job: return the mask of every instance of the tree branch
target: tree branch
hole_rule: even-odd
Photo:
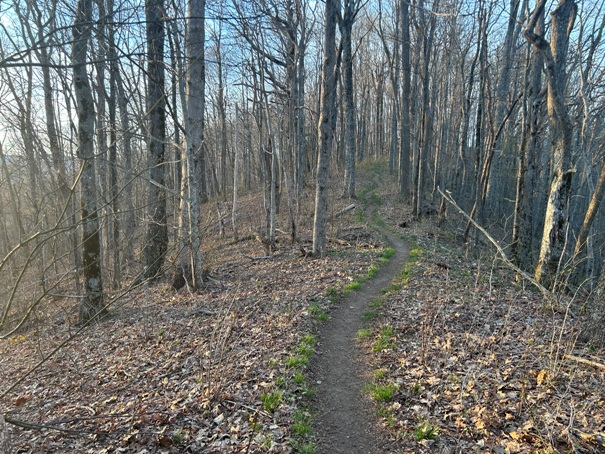
[[[505,252],[495,239],[480,225],[458,205],[452,197],[449,191],[443,192],[438,187],[438,191],[446,201],[452,205],[456,210],[476,228],[494,245],[505,264],[511,269],[533,285],[539,290],[547,300],[554,302],[557,300],[556,295],[541,284],[531,275],[514,264],[507,256]]]

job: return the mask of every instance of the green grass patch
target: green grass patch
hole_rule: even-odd
[[[286,359],[285,364],[287,368],[294,369],[303,366],[307,365],[309,361],[309,357],[304,355],[291,355]]]
[[[283,392],[277,390],[266,393],[261,394],[261,399],[263,406],[264,410],[269,413],[273,413],[279,406],[283,399]]]
[[[398,389],[396,385],[391,383],[383,384],[373,383],[365,386],[366,390],[369,394],[372,399],[378,402],[386,402],[391,400],[395,394]]]
[[[387,247],[380,255],[380,257],[388,260],[394,256],[396,252],[394,248],[390,247]]]
[[[382,200],[380,196],[375,192],[372,192],[371,196],[372,200],[372,201],[376,206],[378,208],[382,206]]]
[[[382,369],[377,369],[372,372],[373,377],[377,380],[379,380],[383,378],[387,375],[387,371],[386,370],[381,368]]]
[[[438,427],[433,425],[429,421],[424,421],[417,425],[414,431],[414,436],[417,441],[428,440],[432,440],[438,437]]]
[[[391,407],[386,405],[381,405],[378,409],[378,414],[385,419],[385,423],[390,427],[394,426],[396,420],[393,411]]]
[[[298,385],[300,385],[304,384],[306,380],[304,375],[302,372],[298,371],[294,373],[293,378],[294,382]]]
[[[361,339],[359,340],[365,339],[371,337],[373,333],[372,329],[359,329],[356,335],[357,339]]]
[[[419,396],[420,395],[422,391],[422,387],[420,383],[419,382],[415,382],[411,389],[411,394],[415,396]]]
[[[295,413],[294,418],[294,422],[292,428],[293,435],[298,437],[303,436],[310,435],[312,430],[312,426],[311,415],[308,413],[300,410]]]
[[[319,304],[315,303],[314,303],[309,306],[308,311],[315,318],[320,321],[325,321],[328,319],[328,315],[326,311],[323,310]]]
[[[304,335],[302,339],[302,343],[308,346],[314,346],[317,342],[317,341],[314,335],[310,333],[308,333]]]
[[[345,286],[345,291],[355,291],[361,288],[362,283],[358,280],[354,280],[354,281],[350,283]]]
[[[393,327],[389,326],[383,326],[372,347],[372,350],[378,352],[384,350],[391,349],[395,347],[394,336],[395,332]]]
[[[380,299],[374,299],[369,303],[369,307],[374,308],[379,308],[383,306],[383,301]]]
[[[374,319],[376,317],[376,313],[374,311],[368,310],[364,310],[363,314],[362,315],[362,319],[366,321],[370,321]]]
[[[336,303],[338,300],[340,296],[340,294],[339,290],[334,287],[330,287],[326,289],[326,294],[328,298],[332,303]]]
[[[392,326],[388,325],[386,325],[382,327],[380,333],[385,336],[392,337],[395,335],[395,330]]]
[[[375,277],[378,272],[379,269],[378,266],[374,265],[371,265],[366,275],[366,279],[371,279]]]
[[[296,349],[297,355],[309,357],[314,353],[314,349],[309,345],[305,343],[301,343]]]
[[[302,454],[315,454],[316,452],[315,446],[313,442],[311,441],[306,441],[301,443],[297,443],[295,447],[296,448],[295,452]]]

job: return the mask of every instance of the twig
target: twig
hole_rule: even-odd
[[[605,364],[600,363],[580,357],[568,354],[564,354],[564,358],[570,359],[574,361],[596,367],[600,369],[605,370]]]

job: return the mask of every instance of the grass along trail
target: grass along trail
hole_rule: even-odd
[[[381,268],[373,279],[367,281],[356,291],[350,293],[345,297],[332,309],[330,320],[322,326],[319,337],[318,352],[311,365],[312,377],[317,386],[312,406],[316,419],[315,427],[318,440],[318,453],[378,453],[390,451],[386,438],[381,432],[374,406],[364,391],[364,385],[368,380],[368,371],[363,358],[364,352],[356,340],[357,333],[363,326],[363,315],[372,300],[382,295],[382,291],[400,272],[406,262],[409,251],[407,244],[384,228],[376,226],[394,249],[394,253],[388,262]],[[372,219],[371,204],[365,210],[366,219]],[[373,194],[368,194],[371,201]]]

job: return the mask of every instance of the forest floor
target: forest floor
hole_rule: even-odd
[[[340,445],[351,448],[345,452],[434,453],[605,453],[605,352],[576,342],[579,302],[572,300],[574,311],[559,311],[545,305],[539,293],[524,285],[489,250],[465,247],[458,235],[463,222],[453,216],[440,227],[432,216],[416,222],[401,205],[383,167],[365,165],[359,173],[360,200],[356,209],[335,217],[351,201],[340,198],[340,188],[332,189],[328,253],[323,259],[310,258],[312,206],[302,206],[299,215],[299,243],[291,245],[287,233],[278,230],[278,248],[269,255],[253,234],[237,242],[220,238],[211,221],[207,230],[205,257],[211,271],[206,290],[193,293],[160,285],[141,288],[114,303],[108,317],[74,338],[0,400],[0,413],[14,423],[0,423],[0,452],[21,453],[153,453],[336,452]],[[0,394],[74,332],[75,311],[58,304],[48,308],[28,330],[0,342]],[[241,198],[240,236],[258,231],[260,195]],[[355,402],[343,414],[338,399]],[[336,361],[345,358],[349,363],[340,375]],[[342,345],[336,346],[333,331],[340,329]],[[404,242],[411,247],[405,264]]]

